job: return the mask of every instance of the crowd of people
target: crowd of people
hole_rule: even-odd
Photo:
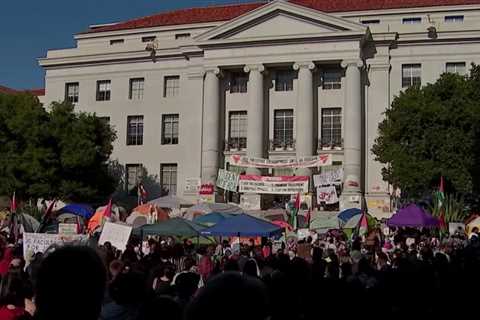
[[[236,319],[320,319],[327,316],[380,318],[393,317],[426,317],[443,316],[450,312],[458,314],[475,314],[480,268],[480,244],[478,229],[474,229],[469,239],[461,232],[449,237],[438,238],[427,230],[397,230],[386,237],[379,230],[371,232],[368,237],[355,237],[349,241],[342,233],[332,233],[299,241],[273,242],[269,239],[262,239],[261,243],[252,239],[244,243],[222,241],[217,245],[197,246],[188,241],[176,241],[172,238],[151,238],[145,243],[132,237],[123,254],[106,242],[103,246],[68,245],[43,254],[37,253],[27,267],[23,258],[21,242],[0,235],[0,320],[34,319],[49,320],[65,319],[108,320],[167,319],[171,320]]]

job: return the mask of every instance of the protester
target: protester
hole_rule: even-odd
[[[7,273],[2,279],[0,285],[0,320],[16,320],[22,318],[27,320],[30,316],[25,309],[25,299],[31,299],[32,295],[31,290],[24,279],[22,278],[20,273],[15,270]]]
[[[72,247],[67,246],[59,249],[48,255],[43,261],[38,271],[35,288],[36,319],[41,320],[97,320],[100,313],[107,279],[105,268],[101,260],[94,250],[84,246]]]

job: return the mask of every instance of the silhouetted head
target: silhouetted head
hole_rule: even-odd
[[[185,320],[202,320],[206,319],[213,320],[222,320],[226,319],[233,320],[242,320],[246,319],[253,320],[265,320],[270,314],[266,288],[260,280],[237,273],[223,273],[223,274],[213,277],[192,301],[187,308],[185,316]]]
[[[42,262],[38,271],[35,291],[36,305],[37,311],[36,316],[41,320],[61,320],[65,319],[74,320],[97,320],[101,309],[101,304],[103,300],[106,282],[106,270],[100,258],[95,251],[87,247],[74,247],[68,246],[59,249],[47,256]]]

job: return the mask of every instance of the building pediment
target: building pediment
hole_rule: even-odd
[[[223,24],[197,37],[196,40],[200,42],[218,42],[222,40],[229,41],[233,41],[271,39],[285,38],[306,36],[311,37],[323,37],[353,35],[364,35],[367,31],[367,27],[361,24],[356,23],[315,10],[283,1],[274,1],[248,13]]]

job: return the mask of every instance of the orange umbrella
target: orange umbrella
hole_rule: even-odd
[[[157,221],[164,221],[169,219],[169,215],[167,211],[161,208],[156,207],[151,204],[144,204],[137,207],[132,210],[132,213],[138,213],[144,215],[149,215],[153,213],[155,211],[157,211]]]
[[[138,206],[132,210],[132,212],[136,212],[145,215],[150,215],[153,210],[153,206],[150,204],[145,204]]]

